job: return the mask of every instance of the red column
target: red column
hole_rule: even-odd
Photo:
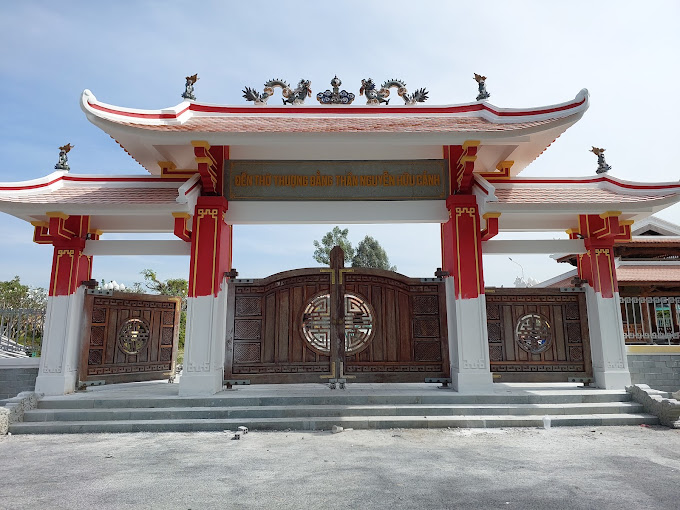
[[[49,292],[49,296],[61,296],[74,294],[82,281],[90,279],[92,270],[92,257],[87,256],[82,253],[84,249],[89,227],[89,216],[70,216],[57,212],[47,212],[49,222],[47,226],[36,226],[36,233],[33,239],[44,244],[46,239],[50,239],[54,247],[53,259]],[[42,231],[42,240],[39,231]]]
[[[631,239],[631,222],[619,220],[620,212],[608,212],[601,215],[579,215],[579,233],[583,237],[587,253],[579,256],[578,263],[579,278],[586,280],[592,288],[604,298],[613,298],[618,291],[618,285],[616,274],[614,251],[614,243],[619,242],[625,242]]]
[[[191,238],[191,261],[188,297],[211,296],[217,296],[224,274],[231,269],[232,235],[232,228],[223,221],[229,204],[225,198],[217,196],[203,196],[198,198],[193,220],[193,228]]]
[[[450,218],[448,222],[442,224],[443,269],[449,273],[454,279],[455,299],[472,299],[484,294],[484,284],[483,275],[480,220],[477,202],[475,195],[451,195],[446,202]]]

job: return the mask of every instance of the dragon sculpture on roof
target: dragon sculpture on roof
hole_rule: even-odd
[[[259,93],[254,88],[246,87],[243,91],[243,97],[248,101],[252,101],[256,104],[261,105],[266,105],[268,98],[274,94],[274,89],[278,87],[282,89],[283,100],[283,104],[299,105],[304,103],[304,101],[307,97],[312,95],[311,84],[310,80],[301,79],[295,89],[291,89],[290,85],[283,80],[277,79],[272,79],[265,82],[263,92]]]
[[[598,159],[598,168],[596,169],[596,173],[599,174],[605,173],[611,170],[611,166],[606,163],[604,154],[605,150],[604,148],[597,148],[593,146],[590,152],[594,153]]]
[[[425,102],[428,98],[428,93],[425,88],[421,88],[412,93],[408,93],[405,82],[397,79],[391,79],[384,82],[379,90],[372,79],[367,79],[362,79],[362,85],[359,91],[360,95],[366,95],[367,99],[367,104],[371,105],[375,105],[383,103],[389,104],[390,88],[397,88],[397,94],[403,98],[405,105],[413,105],[419,102]]]
[[[70,168],[68,164],[68,159],[67,155],[74,146],[69,143],[59,147],[60,152],[59,153],[59,159],[57,164],[53,167],[57,170],[65,170],[69,172]]]
[[[485,100],[489,98],[490,94],[486,88],[485,82],[487,78],[474,72],[474,78],[478,85],[478,94],[475,101]]]
[[[198,75],[194,74],[185,78],[185,91],[180,96],[186,100],[196,100],[194,93],[194,85],[199,79]]]

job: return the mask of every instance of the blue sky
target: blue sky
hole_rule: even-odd
[[[594,145],[606,148],[612,175],[632,181],[677,181],[677,119],[680,113],[680,96],[673,91],[678,81],[680,3],[674,1],[645,3],[617,1],[522,2],[504,1],[464,2],[451,1],[325,2],[254,3],[162,0],[129,2],[29,1],[0,3],[0,71],[2,78],[0,137],[0,182],[38,178],[52,172],[60,145],[70,141],[76,148],[68,155],[72,174],[128,174],[145,172],[105,134],[88,122],[77,104],[82,90],[88,87],[101,101],[122,106],[155,109],[179,104],[185,75],[199,73],[196,93],[200,102],[242,105],[241,91],[246,85],[260,89],[264,81],[275,76],[296,83],[302,76],[311,80],[314,92],[326,89],[335,73],[343,80],[343,88],[357,93],[362,77],[405,79],[410,89],[425,87],[430,91],[429,105],[472,102],[477,92],[472,73],[486,74],[491,103],[501,107],[528,107],[552,104],[572,99],[584,86],[591,92],[591,107],[582,120],[560,137],[522,176],[574,176],[594,174],[596,157],[587,151]],[[234,262],[242,277],[261,277],[281,270],[314,265],[312,243],[333,225],[235,227]],[[440,263],[439,225],[351,225],[350,238],[356,243],[367,234],[378,238],[399,270],[410,276],[429,276]],[[0,218],[0,281],[19,275],[26,284],[47,286],[52,249],[31,243],[32,226],[4,214]],[[94,276],[129,283],[140,280],[139,271],[150,266],[164,278],[188,276],[188,259],[180,257],[98,257],[94,264]],[[505,257],[496,255],[485,259],[486,284],[511,286],[520,269]],[[542,256],[516,256],[526,275],[541,280],[571,269]],[[680,224],[680,205],[658,215]]]

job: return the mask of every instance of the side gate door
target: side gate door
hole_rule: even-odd
[[[592,377],[592,368],[585,295],[582,291],[565,292],[559,289],[516,289],[488,288],[486,293],[488,338],[491,370],[497,382],[567,382],[570,377]]]

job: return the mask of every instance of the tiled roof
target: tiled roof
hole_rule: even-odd
[[[0,195],[0,201],[5,202],[42,204],[154,204],[175,203],[178,193],[177,188],[156,188],[122,187],[80,186],[66,186],[50,192],[45,192],[30,194],[26,192]]]
[[[571,287],[573,286],[571,282],[574,277],[575,276],[571,275],[570,276],[546,286],[545,288],[554,288]]]
[[[530,204],[537,203],[541,204],[562,203],[633,203],[659,199],[674,195],[676,193],[642,195],[620,194],[609,190],[598,188],[574,187],[554,188],[532,187],[518,187],[495,189],[495,195],[500,203],[515,204]]]
[[[554,119],[515,123],[494,123],[478,117],[467,117],[414,115],[361,117],[353,117],[344,115],[331,117],[284,116],[218,116],[194,117],[182,124],[168,125],[150,125],[143,123],[112,121],[120,124],[150,130],[169,132],[186,132],[269,133],[394,133],[406,132],[410,133],[485,132],[504,132],[541,126],[555,122]]]
[[[680,283],[680,264],[676,265],[622,265],[616,269],[618,281],[622,283],[643,282],[667,282]]]
[[[680,283],[680,263],[677,265],[629,265],[623,264],[616,269],[617,279],[620,284],[624,284],[655,282],[659,282]],[[571,287],[573,276],[569,276],[561,280],[548,285],[547,288]]]
[[[643,247],[649,245],[657,246],[659,245],[676,246],[680,246],[680,238],[675,237],[661,236],[643,236],[640,238],[633,237],[633,238],[630,242],[626,243],[626,246]]]

